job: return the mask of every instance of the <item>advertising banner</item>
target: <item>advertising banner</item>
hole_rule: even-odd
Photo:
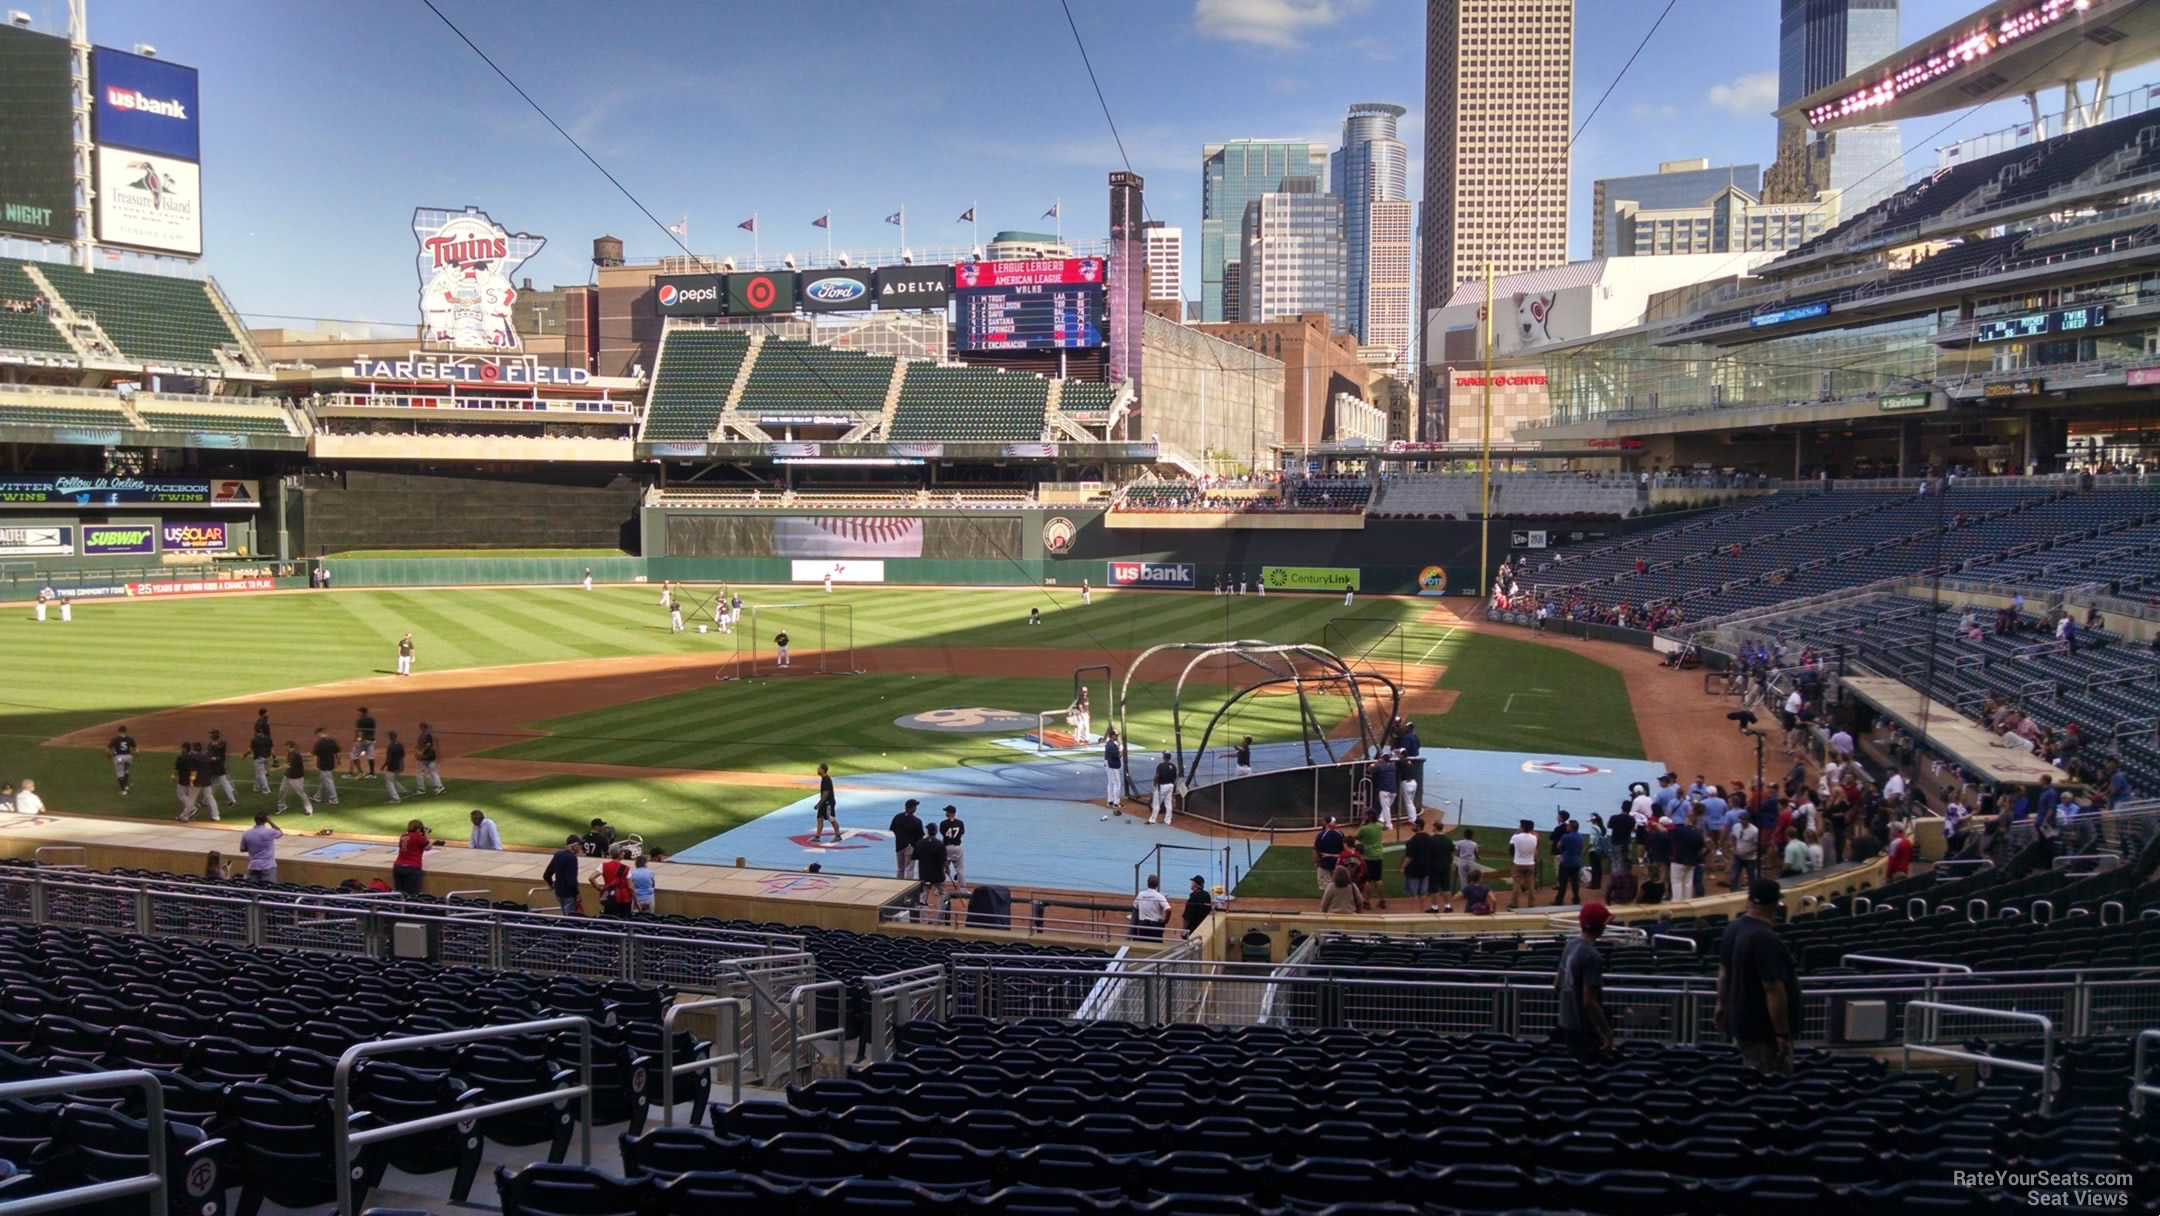
[[[0,528],[0,557],[51,556],[72,556],[74,552],[72,527],[26,527]]]
[[[275,590],[276,580],[267,576],[219,580],[213,580],[129,583],[125,585],[126,595],[140,597],[182,594],[235,592]]]
[[[0,231],[51,240],[67,240],[74,236],[73,212],[74,184],[70,46],[66,39],[0,23]]]
[[[1078,284],[1102,285],[1106,280],[1106,262],[1103,258],[1085,257],[1065,259],[968,262],[952,268],[954,287],[962,289],[985,287]]]
[[[2133,387],[2142,386],[2160,385],[2160,367],[2130,369],[2126,374],[2126,384]]]
[[[799,278],[801,308],[807,312],[834,312],[868,310],[874,301],[874,276],[870,270],[827,269],[802,272]]]
[[[1446,570],[1440,566],[1426,566],[1419,573],[1417,594],[1422,597],[1443,597],[1447,594],[1448,582]]]
[[[42,506],[57,505],[95,507],[138,505],[183,506],[227,506],[251,509],[260,505],[256,482],[248,479],[148,479],[120,476],[84,476],[41,474],[0,474],[0,506]]]
[[[659,276],[655,281],[655,312],[661,316],[701,317],[724,315],[722,290],[719,277],[714,275]]]
[[[91,59],[94,139],[99,145],[134,149],[191,162],[201,161],[198,113],[198,75],[196,69],[103,46],[93,48]]]
[[[829,574],[834,583],[881,583],[885,581],[885,569],[883,560],[860,560],[842,561],[820,560],[793,560],[791,564],[791,581],[799,583],[822,583]]]
[[[1878,398],[1878,407],[1881,412],[1924,409],[1931,405],[1931,394],[1925,391],[1896,394],[1887,394]]]
[[[877,304],[882,309],[944,309],[950,301],[953,268],[948,265],[885,267],[878,269],[875,274]]]
[[[1993,382],[1986,384],[1983,389],[1983,398],[2003,398],[2040,395],[2044,388],[2044,382],[2036,379]]]
[[[798,517],[784,516],[773,519],[773,542],[775,556],[819,558],[920,558],[923,552],[924,522],[920,517],[884,516],[845,517],[831,516]]]
[[[103,145],[96,153],[97,178],[96,221],[100,241],[151,250],[193,256],[202,253],[200,169],[193,162]]]
[[[796,300],[796,274],[790,271],[729,273],[726,278],[726,299],[728,314],[735,316],[793,312]]]
[[[162,528],[161,538],[162,548],[168,551],[198,551],[221,550],[228,548],[227,525],[220,521],[198,523],[165,523]]]
[[[82,529],[82,552],[86,555],[149,554],[156,550],[156,530],[150,527],[98,526],[85,525]]]
[[[520,346],[512,312],[518,296],[514,276],[518,268],[544,248],[547,238],[525,233],[513,234],[476,208],[457,209],[417,208],[413,218],[424,340],[465,350],[519,350]]]
[[[1112,561],[1107,564],[1105,583],[1111,586],[1134,587],[1192,588],[1196,587],[1196,566],[1191,563],[1175,563],[1124,561]]]
[[[1542,549],[1548,547],[1549,533],[1544,530],[1517,530],[1510,533],[1510,545],[1514,548]]]
[[[1262,583],[1271,591],[1342,591],[1359,589],[1360,570],[1355,568],[1276,566],[1263,566],[1261,576]]]

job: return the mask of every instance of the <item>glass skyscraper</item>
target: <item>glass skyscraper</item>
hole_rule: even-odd
[[[1276,190],[1261,194],[1249,203],[1241,224],[1242,260],[1240,320],[1264,322],[1314,311],[1327,313],[1330,331],[1345,331],[1348,306],[1344,200],[1320,190],[1317,177],[1287,177]]]
[[[1332,190],[1343,201],[1348,255],[1348,302],[1347,329],[1366,344],[1384,344],[1402,350],[1407,334],[1391,334],[1384,340],[1372,336],[1369,304],[1375,281],[1373,203],[1407,200],[1407,150],[1397,136],[1397,120],[1407,112],[1404,107],[1383,103],[1360,103],[1352,106],[1344,123],[1342,147],[1331,155]],[[1408,258],[1404,256],[1399,275],[1381,267],[1380,276],[1390,288],[1408,292]],[[1407,302],[1401,312],[1407,319]]]
[[[1899,0],[1781,0],[1778,106],[1785,107],[1897,51],[1899,43]],[[1826,188],[1841,190],[1841,212],[1850,218],[1904,186],[1901,137],[1895,124],[1874,124],[1811,134],[1796,120],[1784,120],[1780,129],[1779,160],[1766,183],[1766,201],[1799,202]]]
[[[1328,169],[1326,145],[1297,141],[1240,140],[1204,148],[1200,271],[1201,275],[1200,320],[1224,321],[1226,301],[1233,315],[1238,307],[1238,296],[1226,297],[1225,268],[1237,262],[1242,254],[1242,226],[1248,204],[1263,194],[1278,192],[1285,178],[1306,177],[1324,180]]]

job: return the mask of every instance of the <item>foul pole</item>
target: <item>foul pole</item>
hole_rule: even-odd
[[[1493,311],[1493,265],[1488,261],[1485,265],[1485,286],[1481,447],[1481,533],[1479,579],[1480,598],[1490,598],[1490,589],[1487,584],[1489,565],[1491,464],[1491,402],[1493,373],[1492,360],[1494,320]]]

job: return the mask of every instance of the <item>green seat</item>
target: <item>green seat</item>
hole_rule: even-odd
[[[66,264],[38,263],[38,269],[73,309],[92,316],[128,359],[217,367],[217,349],[231,345],[245,345],[245,340],[228,326],[210,295],[211,288],[204,281],[106,269],[90,273]]]
[[[649,441],[704,441],[711,436],[749,347],[749,336],[739,331],[678,328],[666,332],[659,357],[642,436]]]
[[[35,310],[17,311],[0,307],[0,349],[52,354],[72,355],[72,349],[48,316]],[[29,305],[46,292],[29,277],[20,263],[0,262],[0,301]]]
[[[291,431],[280,417],[232,415],[212,413],[143,408],[139,412],[144,421],[154,429],[175,431],[250,434],[289,435]]]

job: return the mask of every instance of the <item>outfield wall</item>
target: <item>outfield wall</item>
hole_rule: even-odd
[[[398,471],[354,469],[300,478],[296,528],[305,556],[315,556],[350,549],[412,548],[417,549],[617,549],[636,551],[641,484],[626,472],[565,466],[454,473],[429,469]]]

